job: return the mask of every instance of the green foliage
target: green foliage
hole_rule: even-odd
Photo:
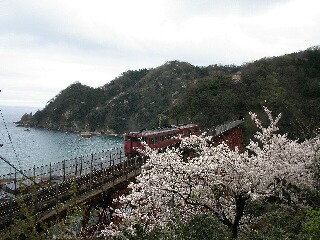
[[[223,240],[230,239],[231,234],[227,228],[218,221],[216,219],[214,216],[207,214],[199,214],[192,219],[186,223],[181,223],[176,227],[175,232],[177,239],[194,240],[206,240],[204,239],[213,240]]]
[[[238,239],[245,240],[267,240],[290,239],[295,240],[309,239],[307,235],[303,234],[303,224],[305,217],[305,210],[303,209],[286,207],[272,204],[268,203],[262,203],[265,205],[260,207],[259,211],[265,213],[257,220],[251,223],[248,228],[243,230],[240,235]]]
[[[310,238],[316,240],[316,239],[320,239],[320,207],[319,209],[315,209],[308,212],[307,214],[307,218],[304,224],[304,230]]]
[[[200,214],[195,216],[190,220],[186,222],[178,221],[173,225],[167,228],[158,227],[148,234],[140,224],[135,226],[136,235],[132,235],[128,233],[124,233],[125,239],[136,240],[153,240],[155,239],[172,240],[225,240],[230,239],[230,233],[228,229],[218,221],[217,221],[215,217],[209,214]],[[120,237],[114,239],[124,239]]]

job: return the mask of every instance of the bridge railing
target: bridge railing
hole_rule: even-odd
[[[5,191],[9,193],[16,194],[16,191],[22,186],[31,186],[32,181],[25,178],[27,176],[37,183],[42,184],[54,184],[57,182],[65,181],[66,179],[87,174],[92,171],[109,167],[120,162],[124,155],[122,152],[122,148],[116,148],[104,151],[81,156],[71,159],[65,160],[58,162],[40,166],[35,166],[32,168],[23,170],[23,175],[19,171],[15,171],[1,176],[0,177],[1,188]]]

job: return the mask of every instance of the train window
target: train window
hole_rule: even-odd
[[[125,136],[125,140],[131,140],[131,136]]]
[[[127,140],[134,142],[138,142],[138,137],[132,136],[125,136],[124,139]]]

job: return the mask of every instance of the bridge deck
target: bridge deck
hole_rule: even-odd
[[[21,215],[21,210],[24,204],[28,207],[28,211],[32,211],[38,222],[45,221],[54,217],[57,213],[65,210],[72,204],[69,200],[73,198],[76,204],[79,204],[87,201],[95,196],[114,188],[116,185],[134,178],[139,174],[144,160],[140,158],[125,159],[124,157],[116,164],[100,169],[94,170],[84,175],[71,177],[63,181],[45,187],[33,186],[35,189],[26,194],[24,194],[14,199],[10,199],[0,202],[0,229],[5,227],[11,224],[13,218],[19,218]]]

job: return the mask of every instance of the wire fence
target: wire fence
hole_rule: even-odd
[[[41,166],[35,166],[32,168],[23,170],[23,175],[21,172],[17,171],[6,174],[0,176],[0,182],[2,190],[9,193],[14,193],[22,186],[28,186],[32,184],[31,179],[36,182],[40,184],[53,184],[65,181],[65,180],[79,176],[85,175],[93,171],[97,170],[101,170],[117,164],[125,160],[124,155],[121,148],[116,148],[100,152],[77,157],[72,159],[64,160],[59,162],[46,164]],[[27,175],[30,179],[25,179]]]

